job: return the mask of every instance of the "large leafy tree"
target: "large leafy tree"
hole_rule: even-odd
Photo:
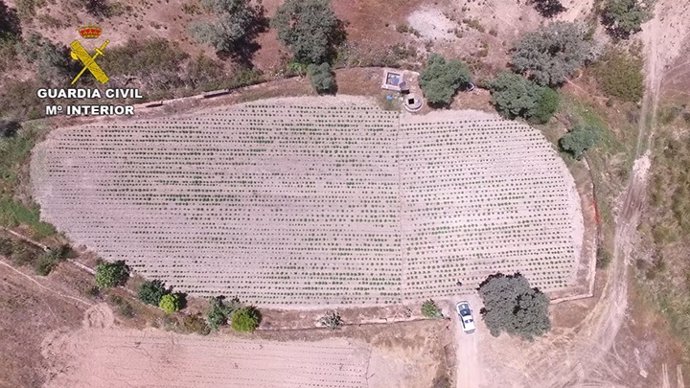
[[[202,4],[207,11],[217,18],[212,21],[193,23],[190,28],[192,35],[197,41],[213,46],[217,51],[232,54],[244,54],[253,50],[252,39],[265,27],[264,8],[259,5],[252,5],[250,0],[202,0]]]
[[[345,35],[343,24],[336,16],[330,6],[330,0],[287,0],[278,10],[271,22],[272,26],[277,30],[279,39],[291,50],[296,61],[305,64],[319,64],[330,61],[335,53],[335,47],[344,41]]]
[[[97,265],[95,278],[96,284],[99,288],[108,288],[123,285],[129,277],[130,270],[123,260],[119,260],[112,263],[102,263]]]
[[[261,315],[259,311],[255,307],[251,306],[247,306],[245,307],[241,307],[237,309],[232,313],[231,318],[231,327],[235,330],[241,332],[252,332],[257,328],[261,321]]]
[[[545,123],[551,118],[558,108],[559,102],[558,93],[552,89],[544,86],[541,86],[519,75],[507,72],[503,72],[494,80],[490,82],[489,86],[491,90],[492,102],[499,113],[508,118],[522,117],[531,121],[539,123]]]
[[[165,286],[163,282],[159,280],[153,280],[151,281],[146,281],[140,285],[138,292],[138,298],[143,302],[151,305],[158,306],[162,297],[170,292]]]
[[[516,72],[523,74],[541,85],[549,85],[554,86],[562,83],[591,57],[593,50],[592,43],[585,39],[585,32],[583,28],[576,24],[564,22],[556,22],[543,28],[525,35],[515,47],[512,54],[511,65]]]
[[[601,14],[602,22],[612,36],[621,39],[627,39],[633,34],[641,30],[641,24],[652,18],[652,12],[651,8],[654,2],[649,0],[606,0]]]
[[[420,77],[420,85],[429,104],[433,106],[446,106],[450,104],[454,95],[459,89],[468,85],[471,77],[468,67],[464,63],[457,60],[446,61],[446,59],[437,54],[432,54],[429,59],[426,66],[423,70]]]
[[[536,336],[541,336],[550,330],[551,326],[548,311],[549,300],[543,293],[536,288],[531,288],[526,278],[519,274],[505,276],[499,273],[491,276],[480,285],[479,294],[483,301],[484,307],[481,311],[484,320],[492,335],[497,337],[504,331],[511,335],[517,335],[525,339],[531,340]]]
[[[581,159],[585,151],[593,147],[598,141],[600,137],[600,130],[594,127],[583,125],[577,125],[559,140],[559,145],[562,150],[570,153],[576,159]]]

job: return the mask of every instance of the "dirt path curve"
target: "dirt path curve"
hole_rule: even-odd
[[[686,37],[690,24],[676,8],[677,4],[670,0],[660,0],[657,4],[656,17],[644,26],[644,31],[641,37],[645,43],[647,88],[641,109],[639,132],[635,155],[636,159],[628,185],[618,199],[615,214],[614,254],[600,299],[583,321],[571,330],[555,330],[548,337],[541,339],[517,352],[504,348],[485,350],[491,348],[491,344],[478,343],[482,354],[490,353],[502,362],[489,365],[490,361],[480,354],[480,364],[484,364],[507,382],[507,386],[518,387],[562,388],[569,387],[620,386],[621,379],[607,364],[607,356],[616,356],[616,339],[626,316],[628,305],[628,287],[631,257],[637,238],[637,227],[645,201],[646,185],[651,158],[648,150],[651,137],[654,133],[655,119],[662,82],[665,71],[680,52],[680,44]],[[506,340],[512,346],[519,345]],[[489,373],[489,369],[484,369],[483,373]],[[616,357],[625,364],[624,359]]]

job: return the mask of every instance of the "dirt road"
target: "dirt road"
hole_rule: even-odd
[[[629,265],[637,237],[637,227],[645,201],[646,185],[650,163],[649,146],[656,122],[656,115],[663,78],[667,68],[678,55],[690,29],[688,7],[669,0],[662,0],[657,3],[655,19],[645,24],[641,38],[645,42],[646,68],[646,92],[640,112],[640,124],[633,171],[628,185],[617,201],[615,216],[616,227],[613,259],[608,270],[607,279],[600,299],[586,317],[573,329],[554,330],[550,335],[531,344],[522,343],[508,338],[491,339],[483,333],[477,333],[470,339],[459,332],[457,338],[458,368],[458,387],[492,387],[499,380],[504,387],[560,387],[629,386],[606,358],[614,358],[629,370],[635,370],[635,366],[627,365],[628,361],[617,353],[616,345],[617,337],[626,318],[628,299]],[[682,371],[670,365],[663,369],[662,379],[654,382],[640,380],[640,384],[650,384],[658,386],[682,386],[682,380],[676,384],[677,376],[682,376]],[[458,322],[456,330],[461,330]]]
[[[480,388],[481,372],[478,347],[479,339],[477,332],[470,334],[465,333],[461,322],[456,312],[455,307],[456,303],[462,300],[469,301],[475,319],[479,318],[479,298],[475,295],[467,295],[467,296],[450,301],[448,305],[450,315],[454,329],[454,333],[456,340],[456,382],[457,388]]]

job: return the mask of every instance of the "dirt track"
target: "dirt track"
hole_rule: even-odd
[[[655,372],[659,371],[660,381],[639,379],[632,386],[629,379],[634,377],[620,370],[637,371],[638,365],[631,365],[630,355],[621,356],[617,348],[621,327],[627,318],[629,270],[631,257],[637,238],[637,227],[645,199],[647,176],[650,163],[650,155],[647,149],[654,131],[655,120],[663,78],[667,68],[679,54],[690,29],[689,6],[667,0],[658,2],[654,19],[645,25],[641,38],[645,42],[646,58],[646,94],[643,100],[635,162],[629,185],[619,198],[615,219],[616,226],[614,256],[609,268],[606,282],[600,299],[584,320],[572,329],[553,331],[550,335],[531,344],[526,344],[504,337],[495,340],[480,332],[484,326],[480,323],[477,338],[479,342],[479,370],[469,371],[466,366],[458,367],[458,387],[464,386],[470,376],[478,376],[479,386],[492,388],[496,381],[508,382],[503,386],[522,387],[614,387],[645,386],[684,387],[681,368],[664,364],[653,366]],[[458,339],[459,353],[472,360],[473,343],[459,334]],[[639,375],[646,376],[648,372],[639,367]]]

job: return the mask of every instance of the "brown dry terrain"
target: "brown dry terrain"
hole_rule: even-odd
[[[419,387],[430,386],[444,358],[440,336],[428,333],[448,331],[443,328],[444,322],[430,321],[384,328],[351,328],[338,333],[338,338],[317,339],[331,334],[310,332],[285,335],[268,335],[271,339],[244,337],[180,335],[155,329],[137,330],[113,327],[113,314],[106,305],[98,304],[87,311],[83,327],[75,331],[55,331],[44,340],[42,352],[48,361],[51,377],[45,387],[113,387],[132,386],[165,387],[174,386],[191,387],[241,386],[251,383],[266,387],[297,387],[310,386],[354,388],[365,387]]]
[[[61,266],[48,278],[37,279],[21,270],[14,269],[6,261],[0,260],[0,345],[0,387],[6,388],[29,387],[39,387],[47,377],[48,362],[41,357],[41,345],[44,335],[54,330],[75,329],[79,327],[83,314],[93,303],[76,292],[74,286],[81,287],[91,282],[90,277],[74,267]]]

